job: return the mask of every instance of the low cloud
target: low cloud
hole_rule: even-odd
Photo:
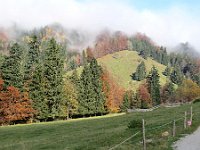
[[[129,34],[133,34],[136,32],[140,32],[144,33],[152,38],[156,42],[161,45],[168,46],[174,46],[179,43],[188,41],[198,49],[200,46],[199,38],[200,32],[199,28],[200,24],[200,19],[196,14],[192,14],[187,7],[178,5],[169,7],[164,9],[155,10],[145,9],[139,9],[133,6],[134,4],[130,5],[130,1],[126,0],[94,0],[96,1],[88,0],[41,0],[7,0],[1,2],[0,9],[0,25],[5,27],[6,26],[10,26],[15,23],[25,28],[30,29],[36,27],[45,26],[45,25],[57,22],[63,25],[67,28],[72,28],[86,30],[94,32],[107,28],[114,30],[121,30]]]

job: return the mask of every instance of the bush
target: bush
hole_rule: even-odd
[[[199,103],[200,102],[200,98],[198,99],[196,99],[192,102],[195,103]]]
[[[138,128],[142,128],[142,120],[137,120],[133,119],[135,120],[130,121],[128,125],[128,128],[133,129]]]

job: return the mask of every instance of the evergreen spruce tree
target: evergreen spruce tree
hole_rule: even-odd
[[[72,83],[77,86],[79,86],[80,79],[79,81],[79,79],[77,70],[75,70],[77,69],[73,70],[72,74],[69,78],[71,82]]]
[[[164,75],[168,77],[169,77],[171,72],[171,68],[168,66],[167,66],[164,71],[163,74]]]
[[[30,97],[33,102],[33,107],[36,111],[36,119],[42,120],[46,120],[47,119],[49,114],[48,113],[47,98],[46,100],[45,89],[44,74],[44,70],[42,62],[36,66],[35,70],[32,75],[32,79],[29,85],[30,85]]]
[[[93,58],[90,63],[90,68],[92,80],[92,87],[94,91],[95,105],[96,111],[95,109],[95,114],[101,114],[105,112],[104,106],[105,102],[105,98],[103,94],[102,87],[102,82],[101,77],[102,73],[102,69],[98,64],[96,59],[94,58]]]
[[[45,91],[48,108],[49,113],[49,117],[53,119],[56,117],[59,117],[60,109],[61,109],[61,105],[63,98],[62,93],[63,89],[63,79],[64,61],[62,54],[62,50],[60,46],[56,43],[55,39],[50,39],[47,44],[47,48],[45,52],[44,69]]]
[[[1,67],[2,79],[3,79],[6,86],[11,86],[11,85],[22,90],[23,84],[23,80],[22,67],[22,57],[23,51],[21,46],[17,43],[13,44],[9,51],[9,56],[5,57],[4,61]]]
[[[139,93],[137,91],[136,93],[133,100],[133,106],[132,104],[133,108],[141,108],[142,103],[140,98],[139,97]]]
[[[5,57],[4,55],[0,54],[0,69],[4,61]]]
[[[163,48],[162,55],[161,63],[165,65],[169,64],[168,63],[168,57],[167,53],[166,48]]]
[[[148,51],[146,50],[141,50],[139,53],[139,55],[145,59],[147,59],[148,55]]]
[[[127,91],[124,95],[122,105],[121,104],[120,108],[122,112],[126,112],[127,110],[128,109],[129,109],[131,104],[130,103],[130,98],[128,93]]]
[[[150,91],[152,102],[153,100],[153,105],[156,106],[154,105],[159,105],[160,103],[160,88],[159,75],[157,69],[156,70],[155,66],[153,66],[147,78],[148,87],[149,93]]]
[[[180,67],[176,66],[172,72],[170,76],[171,81],[176,84],[180,85],[182,83],[183,79],[183,75],[180,69]]]
[[[90,67],[87,65],[85,65],[80,78],[80,82],[79,95],[78,102],[79,100],[79,108],[78,110],[80,114],[84,116],[85,115],[90,115],[94,114],[96,109],[95,108],[95,97],[93,88],[91,72],[90,71]]]
[[[37,65],[39,65],[40,51],[39,49],[40,43],[35,35],[33,35],[30,39],[28,45],[28,50],[27,59],[24,70],[24,87],[26,91],[29,91],[30,87],[29,88],[33,75],[33,74],[36,69]],[[34,86],[33,83],[32,86]]]
[[[146,70],[144,62],[142,61],[138,66],[135,73],[133,73],[132,78],[135,80],[140,81],[146,78]]]
[[[161,63],[162,63],[162,53],[164,52],[160,51],[156,51],[156,55],[154,59],[158,62]]]
[[[69,63],[69,70],[73,70],[77,68],[78,67],[75,60],[73,59],[71,59]]]
[[[79,107],[79,111],[82,115],[86,115],[101,114],[105,112],[104,103],[105,105],[105,98],[102,89],[102,83],[101,78],[102,70],[100,66],[98,64],[95,58],[91,59],[91,60],[89,65],[85,65],[83,71],[81,75],[80,81],[79,92],[79,102],[80,106]]]

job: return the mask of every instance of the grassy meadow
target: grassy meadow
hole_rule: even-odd
[[[155,61],[150,58],[144,59],[140,56],[138,55],[136,51],[131,51],[125,50],[123,51],[122,51],[107,55],[97,59],[99,64],[107,69],[118,84],[127,90],[132,90],[136,91],[141,83],[142,81],[138,81],[132,80],[131,75],[135,72],[137,67],[141,62],[142,61],[144,61],[147,71],[148,74],[150,70],[153,66],[154,65],[158,70],[160,77],[160,81],[161,85],[164,85],[166,83],[167,79],[162,73],[165,69],[167,67]],[[79,75],[81,74],[83,67],[79,67],[77,70]],[[67,73],[66,76],[72,74],[72,71],[71,71]]]
[[[148,141],[150,141],[147,145],[148,150],[170,150],[171,145],[173,141],[177,140],[181,135],[181,133],[188,133],[194,131],[200,124],[200,119],[199,115],[200,111],[200,103],[193,104],[194,117],[193,126],[186,130],[183,129],[183,118],[176,122],[178,135],[174,139],[171,135],[172,127],[172,123],[169,124],[160,128],[157,127],[178,118],[183,117],[185,111],[190,111],[190,104],[183,105],[179,107],[170,108],[166,108],[162,107],[150,112],[142,112],[123,114],[112,114],[104,116],[88,118],[76,119],[71,120],[67,121],[58,121],[43,123],[38,123],[23,125],[6,126],[0,127],[0,150],[38,150],[42,149],[71,150],[92,150],[96,149],[101,150],[107,150],[117,144],[121,142],[132,135],[138,131],[141,131],[141,128],[130,129],[127,127],[130,121],[134,119],[138,120],[145,119],[146,125],[146,134]],[[138,134],[137,136],[131,139],[123,144],[117,148],[117,150],[142,149],[142,135]],[[166,137],[162,137],[162,132],[169,131],[170,136]]]
[[[165,84],[167,79],[166,78],[162,73],[165,69],[167,67],[155,61],[150,58],[144,59],[138,55],[139,54],[135,51],[131,51],[125,50],[123,51],[117,52],[113,54],[110,54],[98,59],[98,61],[101,65],[106,67],[112,75],[120,85],[126,89],[129,89],[136,90],[141,82],[143,81],[140,82],[132,80],[131,75],[135,72],[138,65],[143,61],[144,61],[147,71],[148,74],[150,70],[153,66],[154,65],[158,70],[160,77],[160,81],[161,85],[164,85]]]

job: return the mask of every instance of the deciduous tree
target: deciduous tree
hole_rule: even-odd
[[[73,115],[79,113],[77,112],[78,108],[78,92],[75,85],[69,80],[67,78],[64,82],[63,91],[63,100],[61,105],[62,109],[62,115],[63,117],[67,117],[67,119],[73,116]]]
[[[176,100],[180,102],[190,102],[195,99],[200,97],[200,88],[196,83],[191,80],[185,79],[187,80],[183,80],[183,82],[178,88],[176,91]]]
[[[9,123],[14,123],[17,121],[25,121],[33,117],[34,110],[33,110],[30,99],[28,97],[28,93],[22,93],[16,88],[12,86],[8,86],[6,90],[3,90],[3,83],[1,79],[0,86],[0,90],[1,88],[0,95],[0,123],[6,123],[11,124]]]
[[[125,90],[116,83],[116,82],[105,68],[103,70],[102,78],[101,76],[103,83],[103,88],[102,86],[106,99],[105,105],[106,107],[108,112],[119,112],[120,108],[121,103],[122,104],[124,92]]]
[[[148,90],[148,88],[146,84],[141,84],[139,87],[138,91],[137,92],[139,100],[140,98],[141,104],[141,108],[145,109],[148,108],[152,107],[152,103],[151,96]]]

